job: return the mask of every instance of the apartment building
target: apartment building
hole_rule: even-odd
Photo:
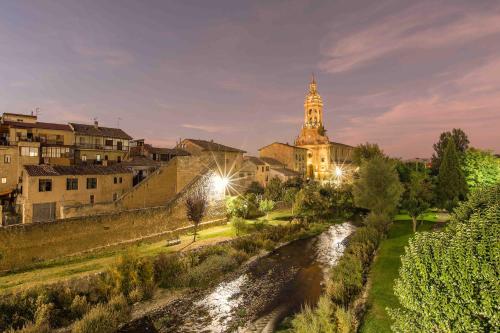
[[[63,211],[65,207],[72,207],[84,205],[93,205],[111,203],[116,200],[133,186],[131,171],[120,164],[110,166],[88,165],[55,166],[49,165],[27,165],[23,166],[22,187],[22,192],[18,197],[18,205],[22,218],[22,223],[53,221],[64,217]]]
[[[75,150],[75,164],[106,164],[119,163],[125,159],[129,151],[129,143],[132,137],[119,128],[101,127],[96,120],[92,125],[86,124],[70,123],[69,125],[73,131],[75,138],[74,142]]]
[[[283,164],[286,168],[297,172],[305,176],[307,169],[307,149],[279,142],[275,142],[259,149],[259,156],[262,158],[271,158],[276,160]]]

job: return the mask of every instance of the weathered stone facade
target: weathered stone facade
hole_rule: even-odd
[[[333,182],[344,171],[338,171],[349,167],[353,148],[348,145],[331,142],[326,133],[323,121],[323,103],[320,95],[317,90],[317,85],[313,75],[304,104],[304,123],[300,133],[295,141],[295,145],[307,149],[307,177],[323,182]]]

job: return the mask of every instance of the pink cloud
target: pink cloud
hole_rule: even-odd
[[[500,88],[498,73],[500,73],[500,57],[470,71],[460,78],[442,83],[430,88],[428,94],[395,104],[384,113],[374,116],[355,117],[350,119],[349,125],[336,132],[338,139],[354,144],[367,141],[379,143],[387,153],[400,155],[404,157],[430,156],[432,152],[432,145],[436,140],[441,132],[457,127],[464,129],[471,139],[471,144],[480,147],[500,151]]]
[[[384,18],[362,30],[352,33],[342,38],[338,39],[336,32],[326,39],[323,46],[325,59],[321,62],[320,67],[326,71],[334,73],[347,71],[399,50],[424,48],[425,49],[446,47],[451,45],[462,44],[490,35],[500,33],[500,10],[481,13],[477,12],[464,14],[454,8],[435,10],[430,4],[418,4],[395,15]]]
[[[79,46],[74,47],[75,52],[84,57],[103,62],[105,64],[113,66],[119,66],[128,65],[134,62],[135,58],[132,54],[124,50],[115,48],[105,47],[96,47],[77,45]]]

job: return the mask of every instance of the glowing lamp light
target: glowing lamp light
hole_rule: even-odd
[[[215,176],[213,180],[213,185],[216,192],[221,193],[225,193],[226,189],[229,184],[229,179],[226,177],[219,176]]]
[[[336,166],[335,171],[336,178],[337,177],[342,177],[343,173],[343,171],[340,167]]]

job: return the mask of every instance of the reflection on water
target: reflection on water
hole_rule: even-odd
[[[321,294],[327,271],[337,263],[345,248],[345,240],[356,228],[347,222],[342,224],[333,225],[319,236],[292,242],[251,263],[237,278],[221,283],[209,294],[200,298],[195,296],[177,300],[174,304],[162,311],[155,322],[166,320],[166,324],[159,328],[160,332],[222,333],[235,331],[242,332],[272,332],[282,319],[297,312],[306,304],[315,305]],[[147,327],[151,333],[156,331],[148,317],[144,317],[131,326],[119,332],[132,333],[145,332]]]
[[[198,306],[204,306],[208,308],[208,312],[211,318],[211,323],[205,327],[205,331],[218,332],[222,332],[227,330],[227,326],[231,319],[233,310],[241,304],[243,294],[240,294],[241,286],[247,282],[248,278],[246,274],[243,274],[236,279],[229,282],[224,282],[218,285],[214,291],[199,301],[194,304]]]

